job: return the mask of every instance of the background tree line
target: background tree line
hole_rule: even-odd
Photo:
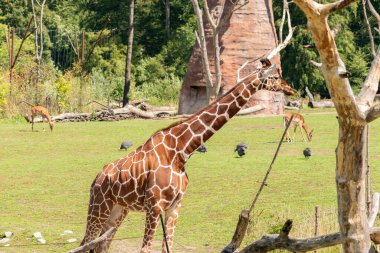
[[[34,32],[24,42],[18,59],[14,67],[12,84],[9,79],[9,41],[15,28],[14,55],[21,43],[33,14],[31,0],[0,0],[0,111],[5,115],[11,115],[18,112],[17,105],[20,100],[27,100],[33,103],[46,105],[56,112],[83,110],[87,102],[95,99],[107,102],[121,101],[123,92],[124,76],[129,27],[129,1],[83,0],[46,0],[43,21],[43,48],[41,66],[41,77],[37,78],[35,54]],[[176,104],[182,81],[195,40],[196,21],[191,1],[171,0],[172,1],[148,0],[135,2],[135,24],[132,61],[132,84],[130,94],[131,99],[140,98],[149,98],[152,104]],[[303,13],[293,4],[290,5],[293,26],[297,26],[290,44],[281,54],[283,77],[302,93],[307,85],[313,93],[326,97],[328,93],[320,70],[312,64],[311,60],[318,62],[318,55],[313,45],[310,34],[305,26],[306,20]],[[349,70],[352,74],[351,81],[355,89],[359,87],[369,68],[371,53],[367,26],[364,21],[362,5],[360,1],[334,14],[330,17],[331,27],[336,27],[338,31],[336,37],[339,51]],[[276,26],[280,24],[282,12],[282,1],[274,1],[274,13]],[[170,27],[166,21],[165,5],[170,2]],[[380,33],[374,32],[375,41],[379,41]],[[380,2],[374,1],[375,8],[380,9]],[[370,22],[373,28],[375,20],[370,18]]]

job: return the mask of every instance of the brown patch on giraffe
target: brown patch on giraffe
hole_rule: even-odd
[[[154,173],[155,179],[157,182],[157,179],[160,179],[161,185],[165,187],[169,185],[170,183],[170,178],[166,177],[167,174],[169,170],[168,168],[158,168]]]
[[[164,138],[163,142],[170,148],[173,148],[173,150],[176,146],[176,139],[171,135],[166,135]]]
[[[200,120],[206,125],[210,125],[212,121],[213,121],[215,116],[210,115],[209,113],[204,113],[206,114],[202,114],[199,118],[199,120]]]
[[[190,129],[194,132],[203,132],[205,129],[205,127],[200,123],[196,121],[192,123],[191,122]]]
[[[219,115],[224,114],[225,114],[228,108],[228,105],[226,104],[221,104],[223,105],[219,105],[217,114]]]
[[[212,124],[212,128],[216,130],[217,132],[221,127],[227,120],[225,117],[226,116],[220,116],[218,117],[217,117],[213,125]]]

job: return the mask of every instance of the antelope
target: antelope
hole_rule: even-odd
[[[292,122],[290,127],[294,126],[294,131],[293,138],[291,138],[289,133],[287,130],[285,140],[289,142],[294,142],[296,132],[297,128],[299,128],[304,142],[305,141],[306,141],[303,134],[302,129],[306,132],[306,134],[308,141],[311,141],[312,137],[313,129],[310,131],[309,132],[308,127],[306,122],[304,118],[301,114],[293,112],[289,113],[288,113],[283,117],[284,123],[284,128],[287,125],[293,115],[294,115]]]
[[[54,124],[48,111],[47,108],[46,108],[42,106],[37,106],[32,104],[25,101],[21,101],[24,103],[30,106],[31,106],[31,115],[32,131],[34,131],[34,118],[39,115],[42,117],[42,120],[46,119],[47,120],[50,127],[50,130],[53,131]],[[45,127],[44,130],[45,132]]]

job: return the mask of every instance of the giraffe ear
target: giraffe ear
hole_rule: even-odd
[[[267,79],[269,76],[274,74],[277,68],[276,64],[273,64],[273,65],[268,68],[268,69],[263,71],[262,78]]]

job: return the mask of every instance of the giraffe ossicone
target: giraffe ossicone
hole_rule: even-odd
[[[141,211],[146,212],[146,224],[141,253],[151,252],[152,241],[159,222],[159,215],[164,212],[167,236],[170,252],[173,244],[173,237],[181,206],[181,200],[187,189],[188,181],[184,166],[191,155],[199,146],[205,142],[215,133],[245,105],[253,94],[260,89],[283,91],[287,94],[291,94],[295,91],[280,78],[274,76],[275,66],[266,61],[255,72],[234,87],[219,99],[184,121],[176,123],[155,133],[142,145],[127,156],[106,165],[96,177],[91,186],[86,233],[81,246],[95,239],[112,227],[119,227],[127,215],[129,211]],[[115,232],[110,238],[97,246],[96,252],[107,252]],[[166,252],[165,244],[163,240],[162,252]]]

